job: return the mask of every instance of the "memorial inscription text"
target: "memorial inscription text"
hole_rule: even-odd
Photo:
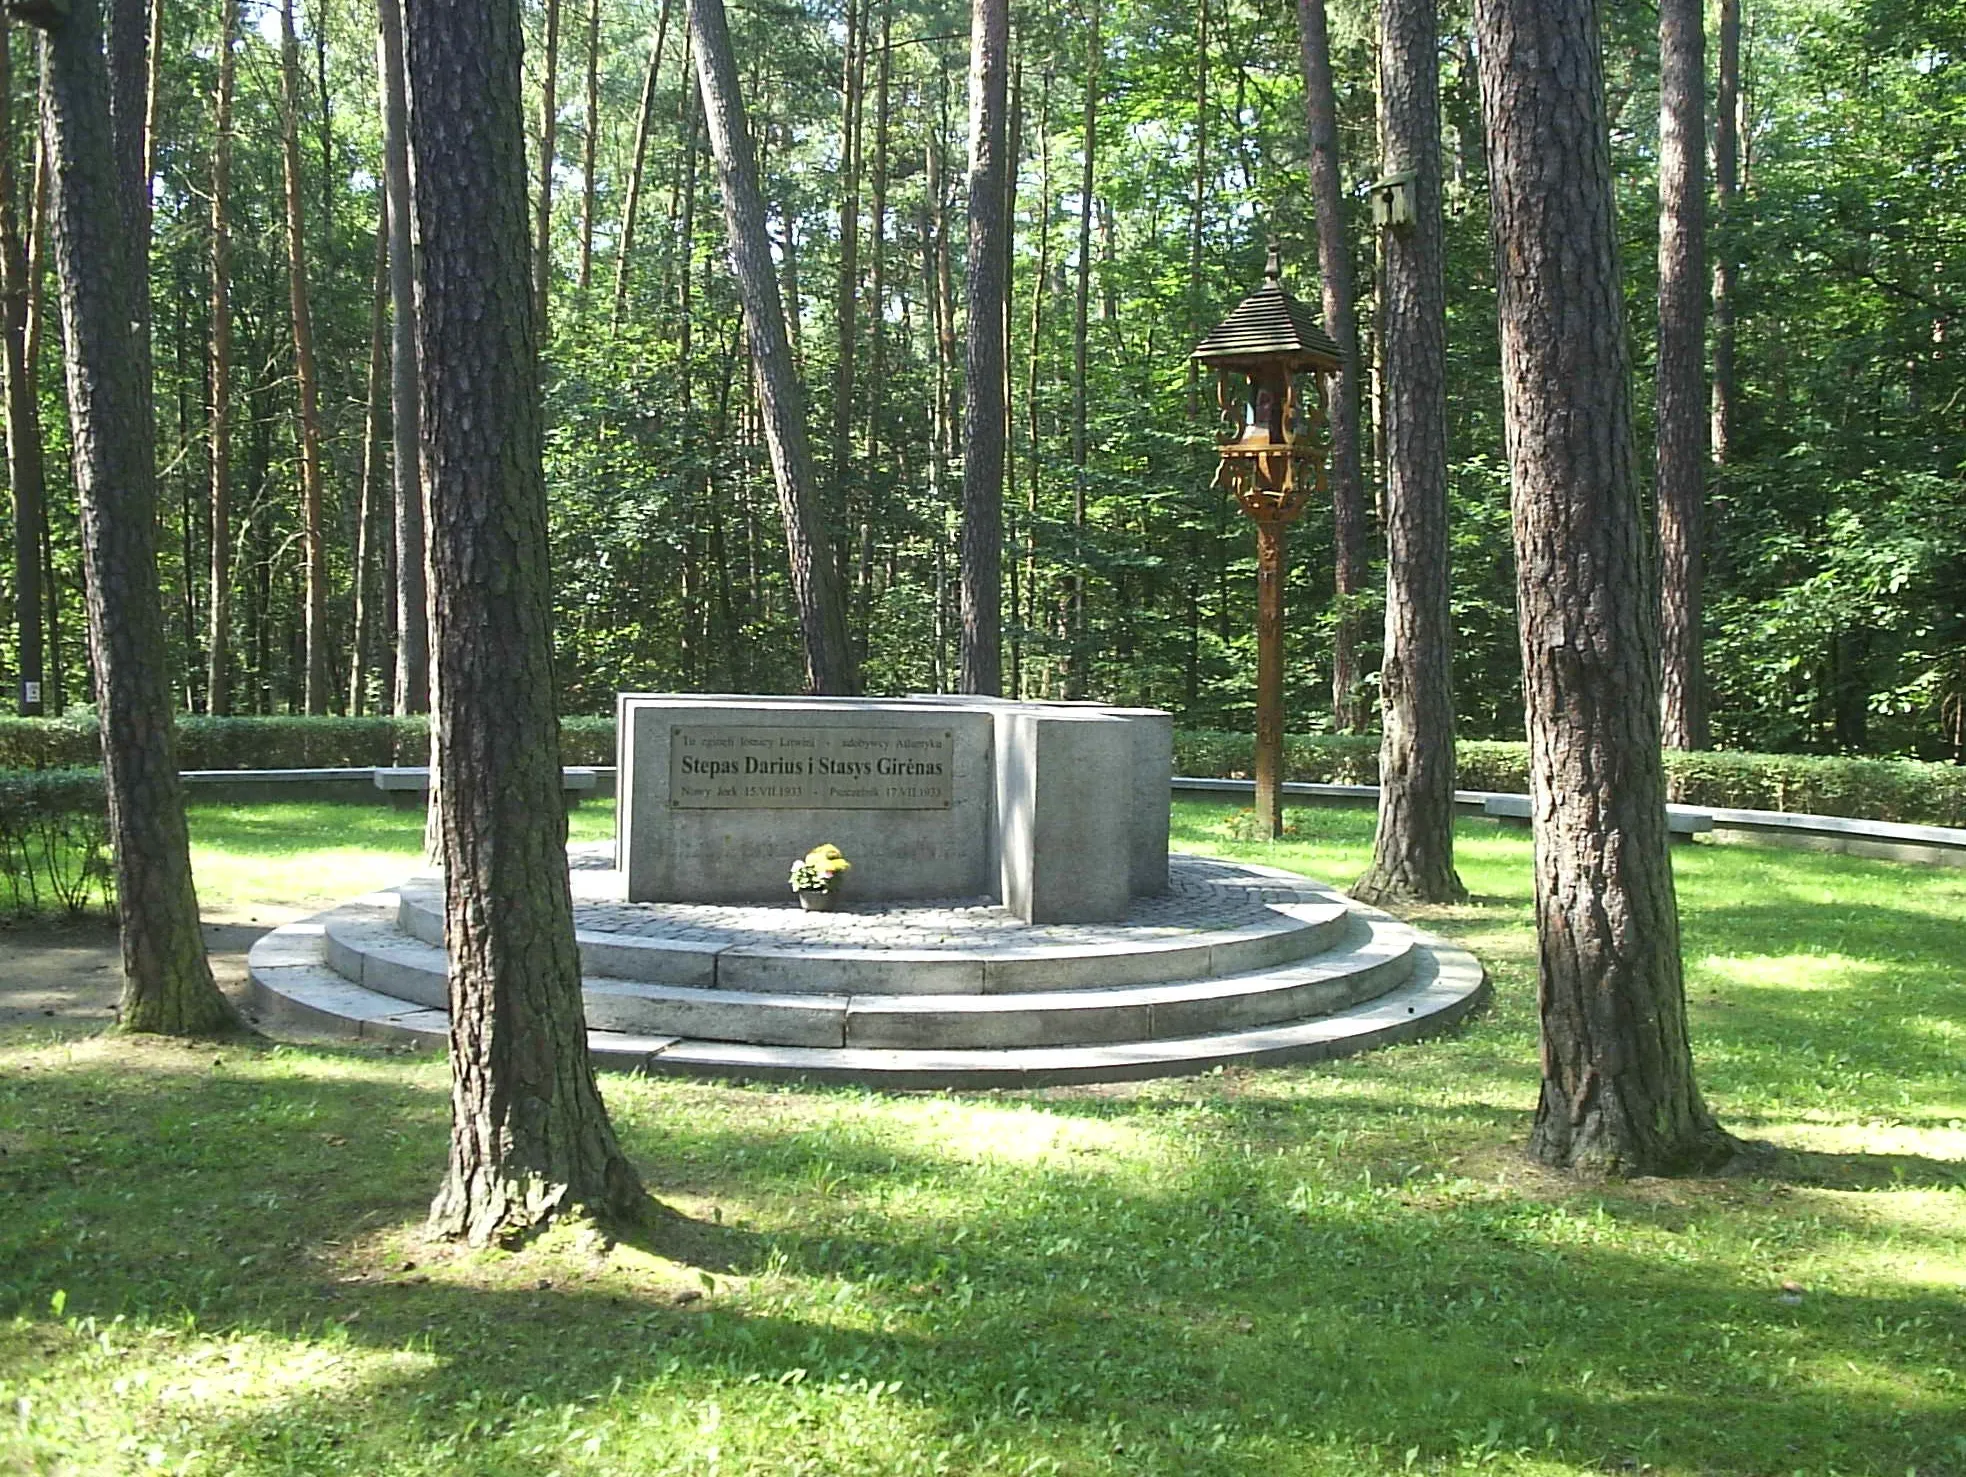
[[[795,727],[676,725],[671,727],[669,801],[672,808],[947,809],[952,802],[954,748],[950,732],[898,727]]]

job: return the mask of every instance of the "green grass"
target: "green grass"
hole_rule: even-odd
[[[1424,915],[1490,963],[1496,1002],[1458,1035],[1328,1066],[1024,1095],[894,1097],[607,1077],[609,1108],[653,1189],[692,1218],[688,1236],[613,1248],[570,1230],[520,1253],[464,1253],[421,1241],[418,1224],[444,1163],[447,1083],[441,1063],[374,1050],[225,1047],[13,1035],[0,1057],[0,1470],[51,1472],[622,1474],[1582,1472],[1966,1473],[1966,1084],[1961,1081],[1966,874],[1807,854],[1698,846],[1677,851],[1696,1051],[1708,1097],[1733,1129],[1792,1149],[1765,1178],[1584,1185],[1540,1172],[1519,1158],[1537,1080],[1527,838],[1474,823],[1460,832],[1460,864],[1476,902]],[[282,809],[195,817],[203,889],[228,857],[237,901],[325,872],[318,852],[346,840],[372,870],[416,858],[416,821],[380,811]],[[1302,839],[1273,847],[1224,841],[1221,809],[1176,808],[1176,846],[1261,858],[1345,884],[1364,868],[1370,815],[1302,811]]]
[[[269,902],[304,911],[325,908],[422,870],[423,813],[370,804],[320,802],[247,805],[199,804],[189,807],[193,864],[201,908],[207,913],[249,914]],[[613,839],[613,801],[586,802],[568,813],[570,839],[577,842]]]

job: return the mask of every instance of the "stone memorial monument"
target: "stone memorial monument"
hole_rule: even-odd
[[[1028,923],[1108,922],[1125,917],[1132,896],[1158,894],[1167,887],[1168,791],[1172,765],[1172,718],[1160,710],[944,696],[879,699],[623,694],[618,698],[618,864],[630,902],[758,902],[784,899],[789,862],[820,842],[836,844],[852,861],[851,896],[868,901],[989,897]]]

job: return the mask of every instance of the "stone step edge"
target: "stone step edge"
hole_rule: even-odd
[[[894,993],[875,990],[750,990],[685,985],[590,973],[583,975],[584,986],[626,995],[673,996],[688,1004],[774,1007],[798,1010],[844,1009],[896,1015],[960,1012],[976,1016],[1186,1003],[1259,995],[1269,990],[1381,971],[1418,947],[1418,933],[1390,915],[1359,909],[1341,920],[1346,938],[1320,954],[1258,969],[1181,980],[1001,993],[947,992]],[[404,994],[365,978],[341,977],[409,1003],[432,1007],[447,987],[443,951],[399,931],[385,945],[397,957],[385,960],[392,973],[414,976],[421,995]],[[321,943],[306,946],[306,962],[322,961],[334,969],[336,953],[360,955],[364,964],[382,956],[334,932],[341,922],[389,929],[387,918],[350,916],[360,904],[347,904],[303,921],[321,926],[305,935]]]
[[[1371,1001],[1307,1021],[1177,1039],[1096,1046],[953,1050],[769,1047],[592,1031],[588,1037],[595,1065],[616,1070],[748,1080],[853,1084],[899,1090],[1017,1088],[1198,1074],[1220,1066],[1282,1065],[1330,1059],[1418,1037],[1454,1024],[1484,1003],[1491,992],[1484,970],[1472,953],[1416,931],[1420,947],[1409,982]],[[298,962],[291,956],[300,939],[289,938],[277,958],[252,961],[248,979],[255,1001],[273,1013],[340,1034],[417,1046],[443,1046],[449,1037],[446,1012],[416,1007],[349,983],[320,963]]]
[[[1174,981],[1236,974],[1310,958],[1330,948],[1353,904],[1326,889],[1314,888],[1300,899],[1272,905],[1277,921],[1170,938],[1105,945],[1034,945],[994,953],[986,950],[873,949],[826,945],[799,948],[651,939],[586,929],[575,932],[586,973],[698,988],[758,988],[754,981],[787,975],[770,983],[773,992],[838,993],[844,975],[884,969],[926,985],[877,993],[1020,993]],[[434,948],[442,941],[441,911],[429,905],[427,880],[414,878],[397,889],[397,927]]]
[[[1268,969],[1178,982],[1008,995],[894,995],[855,990],[836,994],[758,992],[684,987],[586,976],[588,1018],[606,1029],[763,1044],[828,1048],[935,1048],[971,1049],[1149,1040],[1310,1018],[1364,1002],[1399,986],[1411,974],[1417,944],[1412,929],[1381,914],[1347,922],[1350,941],[1341,949]],[[320,930],[304,935],[310,942],[286,959],[323,963],[345,980],[408,1006],[442,1009],[447,989],[442,951],[394,932],[392,941],[351,940],[337,928],[353,921],[376,931],[389,928],[382,918],[353,919],[357,904],[319,915]]]

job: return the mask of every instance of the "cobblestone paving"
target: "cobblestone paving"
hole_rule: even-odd
[[[1299,925],[1274,911],[1273,904],[1330,901],[1330,891],[1306,879],[1299,883],[1255,873],[1234,863],[1178,855],[1171,858],[1169,893],[1137,899],[1121,924],[1030,925],[987,898],[911,900],[905,903],[851,902],[833,913],[807,913],[789,896],[784,904],[736,905],[619,902],[608,897],[620,884],[608,845],[570,847],[576,926],[582,931],[733,947],[896,949],[959,953],[1053,948],[1126,947],[1264,925],[1288,929]]]

